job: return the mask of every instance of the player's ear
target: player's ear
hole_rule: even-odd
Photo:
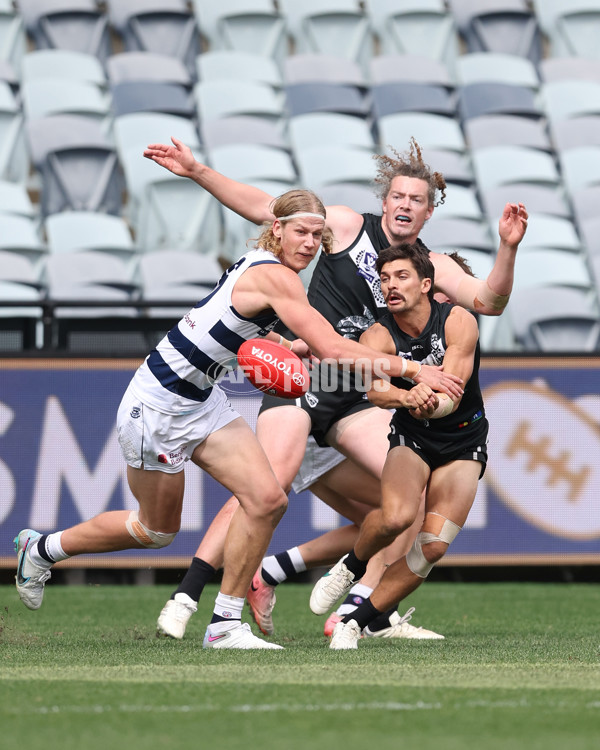
[[[426,294],[430,291],[432,285],[431,284],[431,280],[430,278],[426,278],[422,280],[422,292]]]
[[[279,239],[281,238],[282,230],[282,225],[280,221],[276,218],[273,223],[272,229],[273,233],[273,235]]]

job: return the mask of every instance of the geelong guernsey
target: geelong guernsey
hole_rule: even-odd
[[[269,308],[250,318],[243,317],[232,305],[232,293],[236,282],[247,269],[262,264],[280,264],[279,260],[270,252],[261,249],[248,252],[225,272],[211,293],[197,303],[159,343],[136,372],[130,386],[133,392],[142,402],[158,411],[169,414],[179,414],[199,409],[209,396],[214,384],[228,372],[238,367],[236,356],[240,345],[246,340],[265,336],[279,322],[275,312]]]

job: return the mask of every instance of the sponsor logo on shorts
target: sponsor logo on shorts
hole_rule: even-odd
[[[221,616],[227,619],[231,619],[233,616],[232,612],[228,611],[223,611],[221,614]]]
[[[159,463],[175,466],[182,462],[184,459],[183,452],[181,449],[180,451],[172,452],[168,454],[163,454],[165,453],[158,454],[157,459]]]
[[[319,402],[319,399],[313,394],[310,392],[306,392],[305,397],[306,401],[309,407],[314,408],[316,407]]]
[[[134,419],[140,418],[141,414],[141,408],[136,406],[137,407],[133,407],[130,413],[130,417]]]

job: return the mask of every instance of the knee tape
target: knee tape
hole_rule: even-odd
[[[426,578],[433,567],[434,563],[429,562],[423,554],[422,547],[426,544],[438,541],[443,542],[449,545],[454,540],[461,529],[462,528],[448,519],[445,519],[442,527],[438,535],[433,533],[420,531],[417,536],[413,545],[406,556],[406,561],[407,565],[412,572],[419,577]]]
[[[126,523],[127,530],[133,538],[145,547],[155,549],[165,547],[169,545],[174,539],[177,533],[170,533],[156,532],[149,529],[139,520],[138,511],[131,511],[128,519]]]

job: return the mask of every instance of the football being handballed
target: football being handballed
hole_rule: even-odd
[[[276,396],[287,398],[297,398],[301,396],[309,389],[309,372],[300,358],[286,347],[266,339],[255,338],[245,341],[239,348],[237,357],[239,365],[248,379],[257,389]]]

